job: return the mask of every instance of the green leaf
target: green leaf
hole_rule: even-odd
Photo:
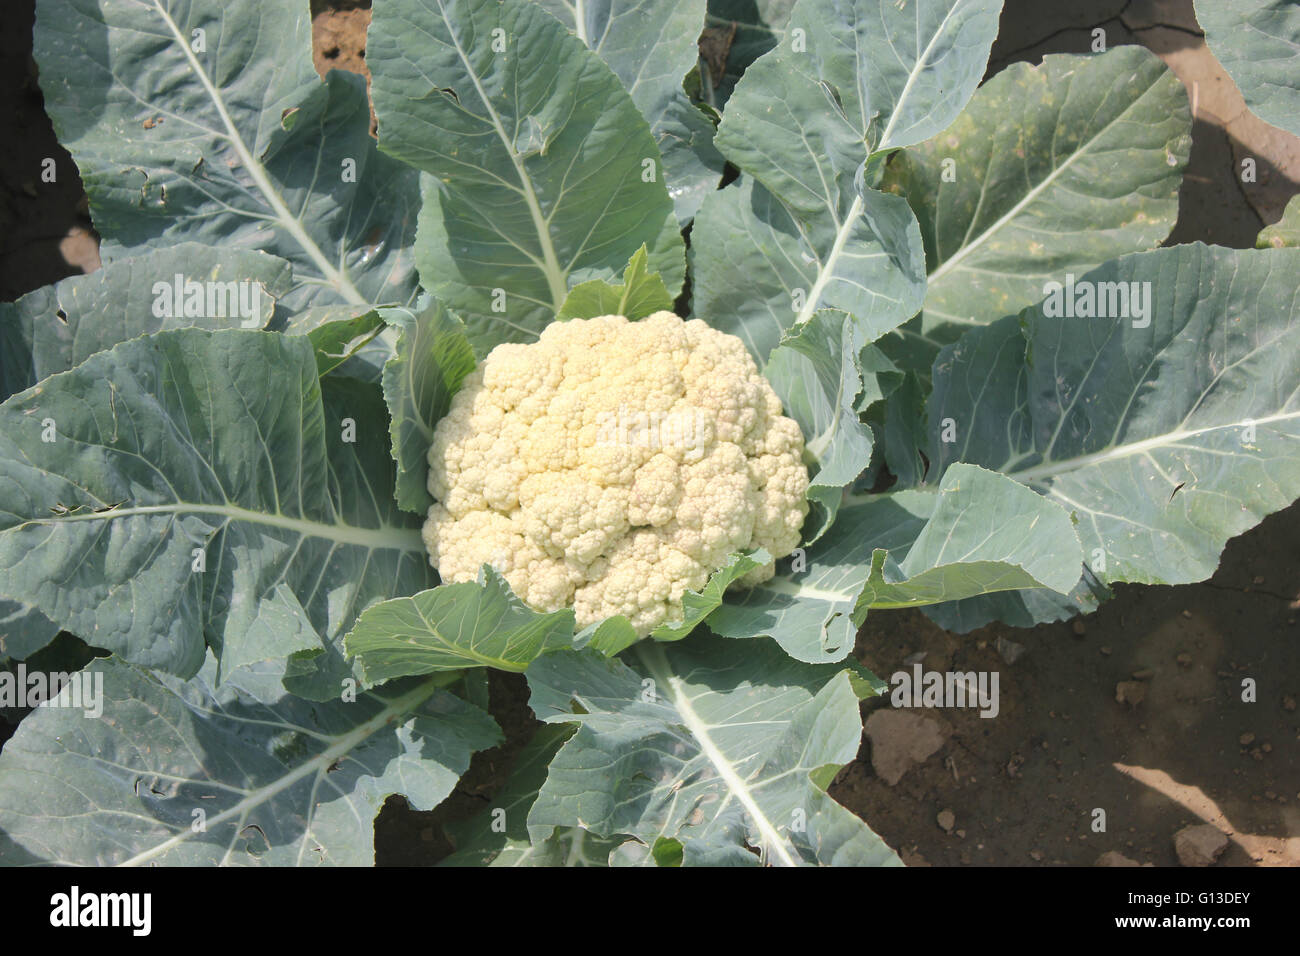
[[[414,808],[428,811],[448,796],[475,751],[494,745],[502,736],[490,716],[438,688],[432,680],[407,685],[391,696],[362,695],[352,702],[307,703],[283,692],[277,667],[242,669],[215,688],[216,662],[209,656],[200,674],[187,682],[158,676],[114,658],[93,661],[81,675],[88,689],[101,687],[104,720],[87,719],[80,707],[41,707],[25,719],[0,757],[0,862],[87,865],[186,865],[356,866],[374,864],[373,822],[388,795],[400,792]]]
[[[647,248],[643,245],[633,256],[624,271],[622,284],[611,284],[599,279],[582,283],[571,290],[556,316],[556,320],[585,319],[608,315],[622,315],[632,320],[644,318],[658,311],[672,311],[674,302],[660,275],[647,273]]]
[[[1177,216],[1178,192],[1190,150],[1191,115],[1184,86],[1155,55],[1140,47],[1124,45],[1097,56],[1047,55],[1041,65],[1012,64],[979,89],[963,114],[947,131],[890,159],[882,187],[906,194],[920,222],[930,271],[923,315],[886,341],[892,358],[926,376],[939,347],[955,340],[965,329],[1017,312],[1042,298],[1045,281],[1063,281],[1067,272],[1080,275],[1111,257],[1156,246],[1166,237]]]
[[[916,220],[902,198],[848,186],[845,195],[828,196],[824,210],[802,219],[760,185],[746,178],[707,197],[698,214],[692,232],[694,313],[713,326],[743,339],[761,368],[787,329],[807,322],[820,308],[836,308],[853,315],[860,340],[868,343],[900,325],[919,310],[925,294],[924,255]]]
[[[741,577],[771,560],[770,556],[764,548],[756,548],[752,552],[731,554],[726,565],[713,573],[704,587],[697,591],[686,591],[682,598],[683,615],[681,622],[660,624],[649,636],[662,641],[677,641],[686,637],[720,606],[729,586]],[[616,615],[586,627],[574,637],[573,646],[578,649],[588,648],[610,658],[641,640],[625,616]]]
[[[924,504],[909,502],[901,507],[914,515],[927,505],[933,508],[904,555],[881,548],[873,551],[870,575],[855,607],[855,619],[864,619],[868,609],[915,607],[997,592],[1039,587],[1058,592],[1068,592],[1079,579],[1084,556],[1066,510],[1004,477],[973,466],[950,468],[936,494],[919,491],[900,491],[880,507],[894,509],[904,497],[932,499]]]
[[[462,322],[436,299],[422,299],[414,312],[404,309],[382,309],[381,316],[400,331],[393,355],[383,367],[382,384],[390,418],[392,456],[397,464],[395,495],[399,506],[405,510],[424,514],[434,501],[427,490],[428,454],[436,425],[450,408],[451,400],[466,375],[474,370],[476,362]]]
[[[373,95],[384,150],[425,171],[416,258],[425,287],[465,319],[476,349],[481,353],[500,341],[530,341],[560,310],[573,284],[616,274],[643,243],[649,250],[650,270],[662,273],[670,292],[680,288],[684,270],[684,248],[653,135],[620,81],[599,58],[540,7],[525,0],[484,3],[473,0],[394,0],[377,8],[368,35]],[[655,171],[653,182],[642,181],[645,169]]]
[[[897,390],[893,392],[885,409],[883,440],[885,459],[890,472],[896,477],[898,490],[915,487],[923,481],[928,465],[921,452],[928,445],[925,416],[927,395],[920,376],[909,370]]]
[[[722,604],[724,595],[731,584],[746,574],[772,560],[764,548],[756,548],[753,552],[730,554],[727,564],[713,573],[703,589],[696,591],[686,591],[682,598],[683,615],[681,622],[660,624],[649,634],[653,639],[664,641],[676,641],[685,638]],[[615,656],[642,639],[623,615],[616,615],[586,627],[574,637],[573,646],[578,649],[588,648],[608,657]]]
[[[778,564],[776,576],[762,585],[730,595],[706,622],[713,632],[731,638],[770,636],[789,654],[798,660],[820,664],[841,661],[851,653],[861,620],[854,620],[855,603],[867,580],[874,547],[885,547],[888,529],[881,525],[890,514],[882,509],[871,512],[860,504],[840,508],[835,524],[813,546]],[[910,526],[913,538],[919,526]]]
[[[1142,294],[1144,306],[1125,317],[1047,316],[1042,304],[964,336],[939,356],[930,406],[931,458],[937,475],[956,461],[972,461],[1005,473],[1060,503],[1075,516],[1086,560],[1101,582],[1190,583],[1212,575],[1226,541],[1300,497],[1300,312],[1295,290],[1300,252],[1289,249],[1239,251],[1197,243],[1123,257],[1089,273],[1075,285],[1075,303],[1086,289],[1117,289],[1100,283],[1119,283]],[[945,444],[934,435],[935,422],[952,419],[956,441]],[[1122,312],[1108,294],[1099,296],[1112,316]]]
[[[1007,589],[1040,586],[1067,592],[1079,578],[1082,561],[1078,540],[1063,509],[1002,476],[974,467],[951,469],[937,489],[868,496],[844,505],[832,529],[800,559],[767,583],[730,597],[708,619],[709,628],[726,637],[746,638],[771,635],[791,656],[813,664],[845,659],[870,607],[915,607]]]
[[[726,565],[712,574],[704,588],[697,591],[687,591],[682,597],[683,617],[681,622],[661,624],[652,631],[650,636],[660,641],[678,641],[688,636],[713,611],[722,604],[724,594],[729,586],[744,575],[768,563],[772,557],[762,548],[757,548],[753,552],[731,555]]]
[[[615,656],[641,639],[627,618],[622,615],[616,615],[589,625],[574,637],[573,646],[578,649],[588,648],[609,657]]]
[[[863,346],[849,314],[830,309],[816,311],[807,324],[790,329],[772,355],[764,373],[782,400],[786,414],[798,422],[807,442],[807,449],[818,465],[808,490],[808,498],[818,506],[811,523],[804,528],[805,545],[815,542],[835,520],[844,488],[853,482],[869,463],[874,443],[870,427],[859,420],[858,399],[867,389],[860,356]]]
[[[1300,196],[1293,196],[1289,201],[1280,220],[1262,230],[1258,235],[1256,244],[1258,248],[1300,247]]]
[[[698,62],[696,39],[704,25],[705,0],[561,0],[537,0],[570,29],[616,73],[649,125],[662,155],[669,194],[673,199],[678,220],[683,227],[693,217],[705,195],[716,188],[726,163],[713,144],[714,128],[712,121],[685,96],[682,79]]]
[[[4,344],[4,359],[0,366],[0,398],[6,398],[53,374],[69,370],[93,354],[130,339],[166,329],[193,327],[212,329],[264,327],[270,322],[277,301],[292,285],[289,263],[257,251],[213,249],[190,242],[120,260],[87,275],[73,276],[29,294],[12,303],[0,303],[0,339]],[[249,307],[247,316],[241,314],[244,304]]]
[[[531,610],[513,594],[505,580],[487,565],[476,582],[444,584],[408,597],[397,597],[372,606],[363,612],[343,642],[347,655],[356,657],[366,687],[397,678],[474,667],[490,667],[521,673],[538,655],[571,642],[574,631],[574,611],[570,608],[546,614]]]
[[[319,82],[312,65],[310,15],[307,5],[243,0],[191,0],[187,3],[102,3],[97,0],[39,0],[34,41],[45,105],[60,140],[78,164],[106,260],[141,246],[164,248],[188,240],[226,249],[258,249],[291,261],[297,281],[285,304],[294,309],[312,304],[406,302],[415,290],[411,257],[418,186],[415,172],[379,154],[370,135],[365,79],[337,70]]]
[[[373,387],[343,379],[319,379],[313,348],[306,338],[253,331],[176,330],[126,342],[7,400],[0,414],[0,598],[28,603],[61,627],[141,665],[190,677],[203,661],[205,637],[215,648],[251,647],[266,626],[298,621],[315,632],[322,648],[330,647],[368,603],[433,583],[417,520],[399,515],[391,498],[392,465],[386,453],[382,401]]]
[[[857,699],[847,672],[837,667],[813,667],[790,660],[771,642],[755,643],[738,656],[734,643],[698,635],[690,641],[672,645],[642,642],[625,662],[589,652],[561,651],[538,660],[528,671],[532,709],[546,722],[578,723],[578,729],[550,764],[548,776],[529,812],[528,829],[534,842],[549,837],[555,828],[580,826],[600,838],[629,833],[650,849],[662,839],[681,843],[684,865],[755,865],[761,858],[774,865],[898,865],[897,857],[864,823],[825,794],[825,768],[841,766],[856,757],[862,732]]]
[[[1205,32],[1205,42],[1239,88],[1249,109],[1266,122],[1300,136],[1300,4],[1293,0],[1195,0],[1196,19]]]

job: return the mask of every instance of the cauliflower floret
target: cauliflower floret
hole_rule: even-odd
[[[643,636],[662,623],[680,620],[682,594],[702,587],[732,553],[763,547],[776,559],[796,548],[808,509],[803,437],[739,339],[702,323],[662,311],[636,323],[615,315],[550,324],[533,345],[501,344],[468,376],[436,429],[429,453],[429,489],[436,501],[422,530],[431,561],[446,582],[473,581],[484,562],[496,568],[525,603],[544,612],[572,605],[579,628],[622,613]],[[773,576],[774,562],[744,575],[739,585],[752,586]]]

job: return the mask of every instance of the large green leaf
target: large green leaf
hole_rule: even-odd
[[[658,145],[627,91],[600,58],[535,3],[519,0],[485,3],[475,0],[393,0],[376,8],[367,47],[373,67],[372,91],[384,150],[431,174],[423,178],[417,261],[425,287],[464,317],[479,352],[502,340],[530,340],[556,315],[572,284],[617,275],[641,244],[650,249],[650,269],[663,274],[671,292],[680,288],[684,270],[684,249],[662,172]]]
[[[834,525],[820,541],[764,585],[732,595],[707,619],[711,630],[729,637],[772,636],[793,658],[813,663],[843,660],[852,650],[857,632],[870,609],[922,606],[1004,590],[1035,587],[1068,592],[1080,576],[1083,554],[1064,509],[1002,476],[977,467],[953,466],[936,489],[867,496],[842,508]]]
[[[490,667],[522,673],[532,660],[551,649],[571,643],[574,631],[574,613],[571,607],[544,615],[525,606],[498,573],[486,566],[478,581],[446,584],[406,597],[398,597],[372,606],[363,612],[344,641],[347,654],[356,657],[366,686],[406,676],[477,667]]]
[[[836,770],[856,756],[861,734],[858,700],[850,674],[836,667],[815,667],[792,661],[770,642],[755,643],[739,655],[733,642],[699,636],[675,645],[642,642],[623,662],[590,652],[561,651],[539,659],[528,671],[532,709],[546,722],[578,723],[578,730],[557,754],[527,818],[533,843],[549,838],[555,828],[580,826],[600,838],[631,834],[649,849],[662,839],[681,843],[684,864],[755,865],[762,859],[776,865],[897,865],[897,856],[860,820],[829,797],[825,790]]]
[[[418,179],[413,171],[379,154],[371,137],[365,83],[361,77],[334,70],[322,84],[312,68],[310,12],[306,3],[264,3],[256,0],[161,0],[103,3],[98,0],[39,0],[34,41],[44,100],[60,140],[77,162],[108,258],[134,246],[167,247],[188,239],[213,246],[262,250],[292,261],[297,284],[287,304],[406,302],[415,288],[411,258]]]
[[[976,468],[964,468],[947,473],[937,496],[921,491],[901,491],[880,507],[917,513],[923,507],[932,507],[902,559],[883,549],[874,550],[870,575],[856,605],[855,616],[861,619],[870,608],[897,608],[930,605],[967,597],[1029,588],[1068,592],[1079,579],[1083,558],[1077,535],[1065,510],[1024,492],[1008,479]]]
[[[760,362],[765,361],[784,328],[805,323],[819,307],[839,308],[855,316],[864,343],[896,328],[914,315],[924,297],[923,254],[915,218],[892,198],[868,188],[875,174],[866,168],[873,153],[915,143],[943,129],[956,117],[982,76],[1002,0],[921,0],[903,7],[889,0],[806,0],[795,7],[784,40],[747,70],[728,103],[716,144],[753,181],[708,197],[698,216],[692,242],[696,313],[745,339]]]
[[[917,223],[904,199],[846,185],[846,193],[829,199],[824,211],[802,219],[757,182],[745,178],[707,197],[692,228],[692,248],[694,313],[712,325],[741,338],[762,367],[787,329],[808,322],[819,308],[834,308],[853,314],[859,338],[868,342],[899,326],[918,311],[925,295],[924,254]]]
[[[391,449],[397,468],[395,499],[404,510],[424,514],[433,502],[427,488],[428,456],[435,427],[450,407],[451,400],[466,375],[475,369],[475,359],[462,322],[434,298],[420,301],[415,311],[398,308],[381,310],[384,319],[400,330],[394,354],[384,366],[382,376],[384,394],[391,420]]]
[[[256,251],[212,249],[192,242],[119,260],[89,275],[71,277],[0,306],[0,400],[29,387],[52,374],[68,370],[94,353],[139,336],[164,329],[184,327],[218,328],[264,327],[271,319],[276,299],[290,290],[291,272],[288,262]],[[25,604],[0,600],[0,651],[22,660],[51,641],[60,628],[38,611]],[[186,286],[189,282],[204,283],[201,309]],[[239,313],[244,304],[250,306],[248,317]],[[210,289],[215,293],[210,305],[206,295]],[[176,288],[181,290],[181,303],[176,303]]]
[[[870,154],[917,143],[943,131],[958,115],[982,78],[996,31],[1002,0],[917,0],[903,5],[893,0],[802,0],[792,11],[789,27],[780,45],[749,67],[729,101],[716,141],[726,157],[802,214],[823,209],[830,182],[855,172]]]
[[[239,660],[265,658],[269,638],[289,652],[332,648],[360,610],[371,602],[433,584],[417,520],[396,512],[381,399],[374,387],[343,379],[318,379],[314,350],[306,337],[251,331],[177,330],[127,342],[0,404],[0,598],[28,603],[63,628],[136,663],[189,677],[202,663],[205,640]]]
[[[102,687],[103,719],[87,719],[82,709],[66,706],[40,708],[26,718],[0,754],[0,863],[104,865],[370,865],[374,862],[373,822],[387,796],[399,792],[417,809],[430,810],[449,794],[475,751],[499,743],[501,733],[487,713],[441,690],[432,679],[408,685],[388,696],[362,694],[355,701],[305,702],[283,692],[280,665],[241,669],[215,688],[216,661],[210,655],[202,671],[188,682],[158,676],[114,658],[93,661],[79,678]]]
[[[1204,30],[1207,45],[1236,83],[1251,111],[1268,123],[1300,136],[1300,0],[1195,0],[1196,19]]]
[[[939,347],[956,339],[966,329],[1017,312],[1042,298],[1044,282],[1082,273],[1115,256],[1156,246],[1168,233],[1176,217],[1178,192],[1190,147],[1191,115],[1184,87],[1156,56],[1140,47],[1126,45],[1096,56],[1047,55],[1041,65],[1013,64],[978,90],[965,111],[947,131],[891,158],[882,187],[905,193],[920,221],[930,273],[922,318],[905,326],[888,349],[913,370],[926,374]]]
[[[705,20],[705,0],[540,0],[537,1],[566,25],[616,73],[649,124],[662,155],[668,187],[679,220],[684,226],[694,215],[705,195],[716,188],[724,167],[724,160],[713,144],[714,123],[686,97],[682,80],[698,61],[697,40]]]
[[[1300,273],[1300,250],[1238,251],[1197,243],[1126,256],[1088,273],[1076,286],[1076,296],[1110,282],[1143,292],[1147,306],[1140,317],[1048,317],[1042,304],[965,335],[935,361],[935,388],[929,405],[930,459],[937,475],[955,461],[972,461],[1005,473],[1060,503],[1075,516],[1088,565],[1102,582],[1189,583],[1213,573],[1225,542],[1300,497],[1300,306],[1294,277]],[[945,419],[954,442],[941,440]]]
[[[16,369],[13,373],[0,372],[0,399],[27,388],[50,375],[69,370],[93,354],[130,339],[166,329],[189,327],[217,329],[246,327],[263,328],[270,322],[277,297],[286,294],[292,281],[288,262],[256,251],[215,249],[192,243],[183,243],[118,261],[87,275],[73,276],[29,294],[12,303],[0,303],[0,333],[6,346],[3,367]],[[240,315],[240,288],[251,311],[249,316]]]

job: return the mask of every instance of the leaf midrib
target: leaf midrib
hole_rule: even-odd
[[[500,117],[469,60],[444,3],[439,0],[439,9],[450,37],[467,75],[470,79],[513,166],[520,181],[522,194],[538,237],[543,257],[543,268],[553,302],[553,311],[560,311],[567,293],[567,274],[561,266],[543,213],[531,179],[506,132]]]
[[[1104,451],[1046,462],[1039,465],[1013,472],[1006,472],[1009,476],[1023,483],[1039,482],[1083,468],[1139,454],[1164,447],[1172,447],[1187,439],[1195,438],[1208,433],[1229,429],[1240,429],[1252,425],[1259,426],[1281,421],[1300,419],[1300,411],[1217,424],[1200,428],[1168,432],[1146,439],[1112,446]]]
[[[387,525],[376,530],[342,523],[327,524],[276,513],[255,511],[232,504],[173,503],[164,505],[136,506],[91,513],[30,519],[5,530],[12,531],[33,525],[56,525],[78,521],[110,521],[118,518],[152,514],[212,514],[234,521],[255,524],[292,531],[304,537],[315,537],[377,550],[397,550],[405,552],[421,552],[425,551],[421,535],[417,530]]]
[[[817,309],[818,303],[823,291],[833,276],[834,269],[846,245],[858,217],[862,213],[864,206],[862,194],[856,193],[842,224],[838,227],[834,242],[807,296],[804,306],[797,315],[794,324],[795,328],[806,323]]]
[[[890,119],[883,132],[877,150],[889,149],[889,138],[901,112],[901,108],[909,96],[915,80],[923,71],[923,67],[928,66],[930,57],[936,42],[943,34],[954,12],[963,5],[963,0],[957,0],[946,14],[943,20],[932,36],[924,51],[913,67],[891,113]]]
[[[669,688],[665,695],[667,702],[678,714],[686,727],[729,790],[743,806],[759,832],[763,846],[775,854],[783,866],[797,866],[798,862],[791,854],[775,825],[765,814],[748,786],[710,736],[710,725],[696,713],[680,678],[672,673],[662,648],[642,642],[638,648],[639,657],[659,686]]]

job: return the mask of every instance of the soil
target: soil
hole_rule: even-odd
[[[882,678],[919,662],[925,670],[999,672],[1000,710],[995,718],[981,718],[973,708],[895,712],[883,698],[863,704],[868,727],[859,756],[836,776],[830,792],[874,827],[912,865],[1179,865],[1212,862],[1216,865],[1300,865],[1300,506],[1293,506],[1230,543],[1212,580],[1182,587],[1120,587],[1114,599],[1083,619],[1024,630],[994,625],[964,636],[945,632],[918,612],[874,613],[859,634],[856,656]],[[1193,148],[1170,243],[1198,240],[1249,248],[1261,226],[1277,221],[1288,198],[1300,190],[1300,141],[1257,120],[1206,48],[1187,0],[1091,0],[1069,4],[1008,0],[988,72],[1051,52],[1088,52],[1101,28],[1106,44],[1141,43],[1160,55],[1186,85],[1194,105]],[[8,300],[66,275],[98,268],[95,240],[74,166],[43,112],[29,51],[34,0],[13,0],[0,22],[0,124],[11,144],[0,163],[0,298]],[[399,796],[388,800],[376,824],[376,859],[381,864],[429,865],[451,850],[442,825],[487,807],[535,724],[522,677],[490,674],[491,709],[512,743],[478,754],[451,798],[431,813],[413,812]],[[364,70],[368,0],[312,0],[316,69]],[[58,178],[52,189],[40,181],[41,161],[53,157]],[[1237,174],[1247,158],[1255,160],[1257,181],[1243,184]],[[1207,825],[1229,837],[1219,856],[1219,840]]]

